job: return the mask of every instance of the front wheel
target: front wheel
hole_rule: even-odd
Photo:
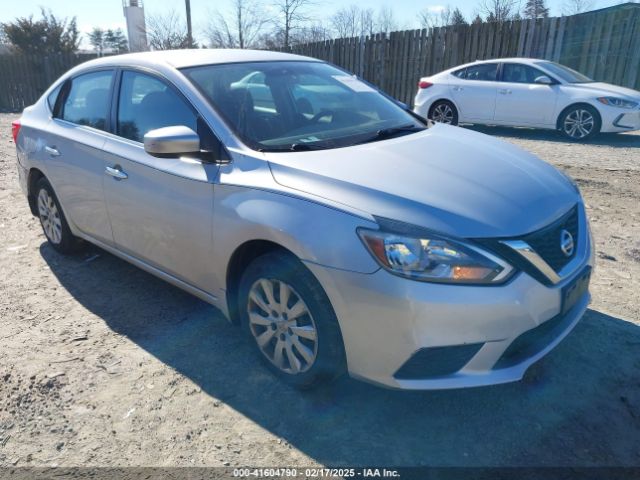
[[[442,123],[452,125],[458,125],[458,113],[456,107],[450,102],[445,100],[441,100],[434,103],[431,108],[429,112],[429,119],[437,123]]]
[[[42,178],[37,182],[36,189],[36,199],[39,219],[46,237],[48,241],[53,248],[61,253],[71,253],[77,250],[80,246],[82,242],[79,238],[75,237],[71,232],[63,212],[51,185],[46,178]]]
[[[239,310],[243,326],[248,332],[261,357],[271,371],[288,384],[301,388],[308,388],[335,378],[345,370],[344,349],[337,319],[329,301],[320,284],[306,267],[292,255],[282,252],[273,252],[257,258],[243,274],[239,289]]]
[[[563,112],[559,121],[559,127],[562,134],[568,139],[576,141],[582,141],[590,139],[599,133],[601,125],[599,114],[594,108],[586,105],[578,105],[569,108]]]

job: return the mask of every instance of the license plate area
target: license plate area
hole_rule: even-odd
[[[561,314],[564,315],[571,309],[588,290],[591,273],[591,268],[589,265],[569,284],[562,288],[562,301]]]

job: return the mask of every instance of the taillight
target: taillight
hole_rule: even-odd
[[[420,89],[425,89],[430,87],[434,84],[429,82],[422,80],[420,81],[419,81],[418,85]]]
[[[14,143],[17,143],[17,139],[21,125],[20,120],[16,120],[12,122],[12,135]]]

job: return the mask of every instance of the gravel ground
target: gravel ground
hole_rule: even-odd
[[[14,146],[9,135],[12,115],[0,115],[0,456],[0,466],[144,466],[231,465],[294,466],[329,465],[545,466],[640,465],[640,158],[640,134],[603,136],[589,145],[567,144],[551,133],[495,128],[479,128],[531,151],[575,177],[583,191],[594,230],[598,259],[592,286],[593,300],[590,310],[572,334],[547,357],[530,369],[523,382],[493,387],[441,392],[404,392],[384,390],[346,378],[320,391],[301,393],[279,384],[258,364],[240,330],[228,324],[214,308],[96,248],[65,258],[50,249],[18,186]]]

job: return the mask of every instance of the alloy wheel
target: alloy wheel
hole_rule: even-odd
[[[454,114],[453,110],[449,104],[445,103],[441,103],[436,106],[433,110],[431,119],[435,122],[440,123],[450,124],[453,122]]]
[[[41,188],[38,195],[38,210],[41,223],[48,240],[55,244],[59,244],[62,240],[62,222],[59,211],[53,198],[45,188]]]
[[[312,315],[306,304],[292,286],[280,280],[260,278],[252,286],[249,293],[247,308],[250,331],[262,353],[270,362],[283,372],[290,374],[297,374],[307,371],[313,366],[318,352],[317,329]]]
[[[593,131],[595,124],[595,120],[592,114],[588,110],[582,109],[576,109],[569,113],[565,118],[563,125],[564,132],[570,137],[576,139],[581,139],[586,137]]]

